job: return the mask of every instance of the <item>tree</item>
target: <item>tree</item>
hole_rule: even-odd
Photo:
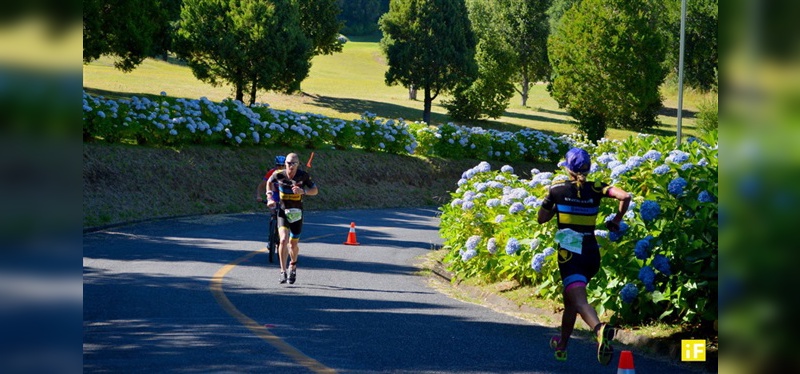
[[[156,31],[153,37],[153,56],[161,56],[164,61],[167,61],[169,51],[173,51],[172,44],[173,36],[175,29],[173,24],[180,20],[180,16],[182,0],[155,0],[158,19],[154,21],[160,26]]]
[[[469,18],[478,41],[476,48],[476,60],[478,67],[478,76],[474,81],[466,80],[458,85],[454,91],[452,100],[443,103],[452,118],[459,121],[480,119],[484,117],[497,118],[501,116],[507,108],[515,89],[512,80],[517,71],[515,63],[515,56],[509,44],[507,43],[495,16],[495,5],[491,1],[481,0],[468,0],[466,4],[468,9]]]
[[[339,5],[341,9],[339,19],[344,22],[343,33],[350,35],[364,35],[373,33],[378,30],[377,22],[381,15],[381,3],[377,0],[339,0]]]
[[[684,81],[686,85],[704,90],[711,90],[716,83],[716,74],[718,67],[718,0],[691,0],[686,2],[686,12],[684,56]],[[668,51],[666,60],[667,68],[677,76],[679,65],[681,1],[666,2],[668,10],[666,20],[669,33]]]
[[[663,64],[665,49],[662,34],[658,31],[656,16],[664,10],[638,0],[584,0],[565,13],[555,32],[549,39],[549,55],[553,70],[553,78],[549,87],[552,97],[578,121],[578,128],[594,141],[603,137],[608,126],[641,131],[657,125],[657,111],[662,107],[659,87],[665,76]]]
[[[312,45],[301,30],[298,5],[289,0],[185,0],[176,35],[175,43],[179,56],[185,59],[196,77],[202,81],[217,85],[227,82],[234,86],[236,100],[243,101],[243,92],[250,88],[250,104],[254,103],[258,89],[292,92],[298,90],[301,81],[308,76],[312,54]]]
[[[129,73],[147,57],[153,54],[154,48],[154,40],[157,33],[169,25],[157,22],[162,20],[161,11],[156,5],[156,0],[112,0],[108,1],[94,0],[84,0],[83,27],[83,63],[88,63],[104,55],[113,55],[119,57],[114,63],[116,68]]]
[[[522,105],[526,107],[531,85],[536,82],[549,80],[551,70],[548,58],[547,45],[549,30],[547,11],[550,6],[550,0],[498,0],[495,8],[498,13],[498,23],[501,28],[501,35],[505,36],[506,42],[511,46],[515,59],[514,64],[517,68],[517,82],[520,86],[515,88],[521,96]]]
[[[297,0],[300,13],[300,25],[307,38],[312,42],[314,55],[326,54],[332,54],[336,52],[341,52],[343,45],[338,38],[339,32],[343,25],[337,18],[341,10],[338,4],[337,0]]]
[[[552,0],[550,7],[547,11],[548,19],[549,17],[550,30],[551,34],[555,32],[558,23],[566,11],[570,9],[572,6],[581,1],[582,0]]]
[[[389,68],[385,75],[385,80],[387,85],[401,84],[405,87],[412,86],[424,92],[423,122],[430,123],[431,103],[440,93],[450,91],[459,83],[474,78],[477,72],[477,66],[475,62],[475,51],[476,41],[467,14],[466,7],[463,0],[395,0],[390,3],[390,10],[378,21],[383,34],[381,46],[387,58]]]

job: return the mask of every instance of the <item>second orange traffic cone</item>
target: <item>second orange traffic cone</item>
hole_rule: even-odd
[[[626,350],[621,352],[619,361],[617,374],[635,374],[635,370],[634,365],[632,353],[631,351]]]
[[[342,244],[349,245],[359,245],[359,244],[356,239],[355,227],[355,223],[351,222],[349,231],[346,242]]]

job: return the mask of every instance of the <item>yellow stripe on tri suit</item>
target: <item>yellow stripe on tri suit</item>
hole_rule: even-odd
[[[568,224],[588,226],[595,226],[596,220],[596,215],[579,215],[559,212],[558,218],[558,222],[562,224]]]
[[[281,200],[290,201],[299,201],[301,200],[302,196],[301,194],[286,194],[282,192],[280,192],[280,198]]]

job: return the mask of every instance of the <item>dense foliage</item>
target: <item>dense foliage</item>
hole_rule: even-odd
[[[648,3],[635,0],[584,0],[568,10],[557,24],[556,32],[550,36],[548,46],[553,75],[550,87],[552,97],[578,121],[578,129],[593,141],[601,140],[608,126],[639,131],[649,129],[657,125],[657,115],[662,106],[659,88],[666,75],[662,64],[664,57],[664,42],[662,33],[657,29],[657,9]]]
[[[175,1],[163,0],[136,0],[114,1],[84,0],[83,5],[83,60],[85,64],[105,55],[116,55],[115,67],[123,71],[129,72],[135,68],[146,58],[158,52],[162,52],[168,42],[164,40],[169,31],[169,22],[175,18],[177,9]]]
[[[441,93],[453,90],[459,82],[474,80],[477,73],[477,66],[475,62],[475,52],[476,40],[468,17],[464,0],[393,0],[390,4],[389,12],[383,15],[380,21],[380,27],[383,34],[381,45],[389,66],[384,78],[387,85],[401,84],[405,87],[413,87],[424,92],[423,122],[430,123],[431,103]]]
[[[254,103],[258,89],[291,92],[298,89],[301,81],[307,77],[314,46],[301,29],[299,10],[293,0],[244,1],[185,0],[175,40],[179,55],[187,61],[195,76],[200,80],[215,85],[229,83],[234,87],[236,100],[242,101],[245,90],[250,91],[250,103]]]
[[[593,163],[589,179],[608,182],[631,193],[634,197],[630,210],[625,216],[620,234],[606,232],[602,223],[616,213],[616,200],[606,199],[599,210],[596,235],[601,246],[602,266],[588,288],[590,302],[602,312],[613,312],[616,323],[639,323],[657,320],[667,322],[701,323],[717,319],[718,248],[717,223],[718,181],[717,134],[715,130],[701,139],[692,138],[679,149],[674,149],[674,137],[642,135],[622,141],[602,141],[595,146],[584,138],[574,137],[572,144],[591,151]],[[551,173],[532,170],[530,180],[519,178],[509,164],[498,171],[491,171],[488,163],[482,163],[463,174],[450,203],[442,207],[441,233],[449,250],[446,260],[458,278],[478,277],[486,281],[513,280],[538,287],[541,297],[556,299],[561,297],[561,285],[555,253],[556,220],[540,225],[535,217],[551,183],[568,178],[565,172]]]
[[[360,119],[352,121],[330,118],[317,114],[275,110],[263,104],[248,106],[239,101],[231,100],[215,103],[205,98],[195,100],[168,98],[165,93],[159,98],[135,97],[117,100],[83,94],[83,138],[86,142],[97,141],[162,146],[176,146],[194,144],[241,146],[301,146],[311,149],[329,148],[348,149],[355,147],[370,151],[398,154],[418,154],[448,158],[482,158],[507,161],[554,161],[566,150],[563,139],[532,130],[513,132],[483,129],[479,127],[464,127],[452,124],[430,126],[424,123],[408,123],[401,119],[382,119],[371,113],[364,113]]]

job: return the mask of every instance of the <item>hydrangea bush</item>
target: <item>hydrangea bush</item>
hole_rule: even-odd
[[[588,179],[607,182],[631,193],[633,198],[629,211],[624,217],[619,233],[608,233],[603,223],[614,216],[619,202],[613,199],[604,199],[598,217],[596,234],[601,247],[602,267],[588,288],[590,301],[602,312],[611,311],[614,323],[633,324],[659,320],[669,323],[700,323],[717,319],[717,286],[718,246],[717,241],[718,147],[717,132],[711,132],[701,139],[691,138],[678,149],[674,149],[675,138],[641,134],[623,141],[601,140],[596,146],[580,136],[570,136],[569,145],[584,147],[592,156],[593,164]],[[562,291],[555,249],[556,219],[542,225],[536,222],[537,213],[551,183],[568,178],[564,170],[554,173],[531,170],[531,179],[519,179],[510,165],[493,172],[486,161],[464,172],[450,202],[442,207],[441,232],[449,252],[445,260],[458,278],[478,277],[488,282],[513,279],[523,284],[536,286],[543,297],[560,300]]]
[[[246,105],[239,101],[227,99],[219,103],[203,98],[196,100],[167,97],[165,92],[158,98],[137,97],[115,100],[83,93],[83,141],[102,140],[109,143],[128,142],[150,145],[212,144],[234,146],[301,146],[311,149],[330,147],[338,149],[357,147],[372,152],[386,152],[396,154],[417,154],[450,158],[467,158],[499,160],[508,162],[522,160],[535,162],[556,160],[566,149],[566,139],[555,137],[533,130],[523,130],[516,133],[461,126],[450,123],[439,126],[429,126],[424,123],[408,123],[401,119],[379,119],[375,114],[366,112],[359,119],[351,121],[330,118],[317,114],[275,110],[264,104]]]

